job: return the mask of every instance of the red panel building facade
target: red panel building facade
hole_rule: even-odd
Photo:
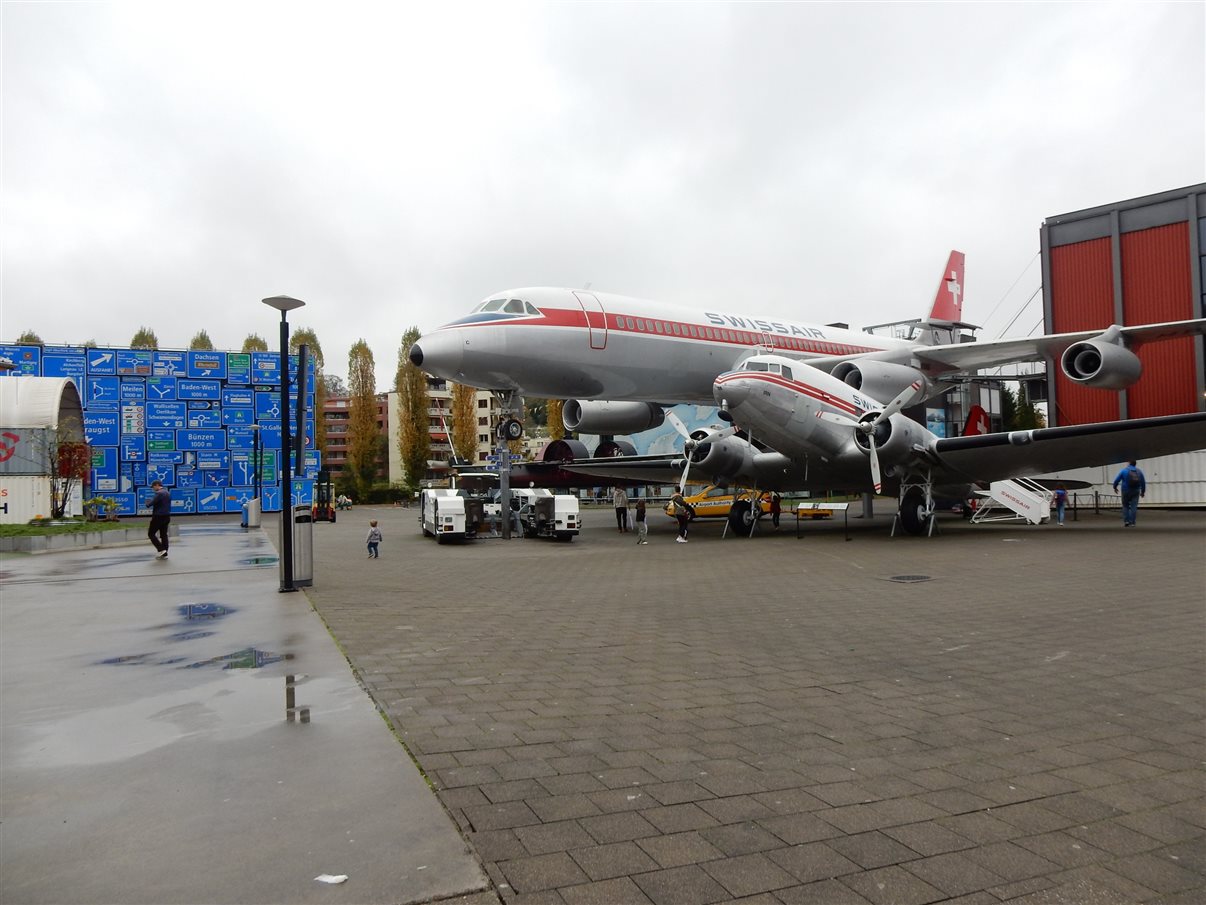
[[[1126,326],[1206,317],[1203,283],[1206,265],[1206,183],[1096,208],[1047,218],[1041,229],[1045,321],[1048,334],[1104,328],[1116,323]],[[1138,383],[1122,393],[1081,387],[1064,376],[1057,360],[1049,363],[1049,420],[1056,426],[1206,410],[1203,337],[1157,343],[1137,350],[1144,370]]]

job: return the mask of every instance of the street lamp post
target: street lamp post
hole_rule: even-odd
[[[298,591],[293,584],[293,540],[289,416],[289,330],[287,320],[287,312],[304,306],[305,302],[298,299],[283,295],[262,299],[263,303],[281,312],[280,331],[281,458],[281,584],[279,589],[281,593]]]

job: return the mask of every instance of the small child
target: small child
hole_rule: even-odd
[[[367,535],[367,544],[368,554],[367,558],[379,558],[378,550],[378,546],[382,539],[382,533],[378,526],[378,521],[374,519],[370,521],[370,528]]]
[[[637,545],[648,544],[647,537],[648,532],[646,518],[647,507],[645,498],[639,497],[636,503],[636,520],[638,535]]]

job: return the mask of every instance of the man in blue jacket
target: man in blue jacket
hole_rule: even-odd
[[[1135,460],[1131,460],[1119,473],[1113,481],[1113,489],[1120,492],[1121,496],[1124,527],[1135,527],[1139,499],[1145,495],[1146,485],[1144,473],[1137,467]]]

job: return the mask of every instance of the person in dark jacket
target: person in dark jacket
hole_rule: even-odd
[[[156,558],[161,559],[167,558],[169,545],[168,534],[171,512],[171,493],[163,486],[161,481],[156,480],[150,485],[154,495],[147,501],[151,511],[151,518],[147,536],[156,549]]]

